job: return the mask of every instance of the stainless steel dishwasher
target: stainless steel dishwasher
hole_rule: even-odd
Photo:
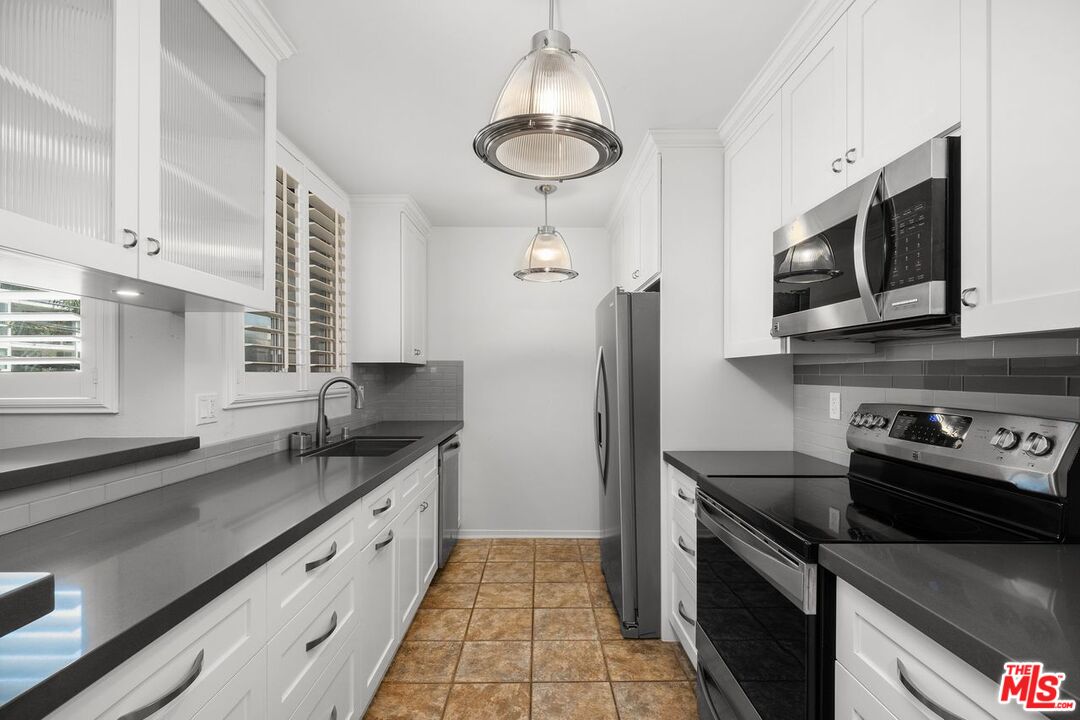
[[[457,541],[460,527],[460,488],[459,465],[461,441],[457,434],[439,444],[439,477],[440,509],[439,526],[440,540],[439,567],[444,566]]]

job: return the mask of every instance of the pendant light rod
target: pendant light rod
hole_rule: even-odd
[[[549,30],[554,30],[554,0],[549,0]]]

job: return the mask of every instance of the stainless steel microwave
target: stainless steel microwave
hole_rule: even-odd
[[[922,145],[861,180],[773,233],[773,317],[771,333],[774,337],[887,337],[955,328],[959,318],[959,138],[937,138]]]

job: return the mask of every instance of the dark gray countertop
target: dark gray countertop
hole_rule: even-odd
[[[1006,661],[1042,661],[1047,671],[1067,673],[1063,688],[1074,698],[1080,697],[1080,545],[1021,544],[999,545],[880,544],[822,545],[818,558],[821,565],[920,630],[995,681],[999,679]]]
[[[281,452],[32,527],[0,537],[0,571],[48,571],[55,576],[57,613],[38,620],[42,628],[63,621],[78,639],[70,648],[43,647],[40,661],[33,664],[41,676],[17,697],[0,685],[0,715],[1,719],[43,717],[340,511],[387,480],[464,426],[459,422],[385,422],[363,428],[353,435],[388,436],[421,436],[421,440],[391,456],[376,458],[329,457],[300,459]],[[26,653],[26,649],[4,644],[17,633],[0,639],[0,668],[5,665],[5,654]]]
[[[806,454],[792,451],[665,451],[664,459],[691,477],[699,480],[709,477],[828,477],[843,476],[847,474],[847,467],[822,460]]]
[[[38,572],[0,573],[0,638],[14,630],[22,627],[46,615],[54,610],[54,579],[51,574]]]
[[[198,449],[200,445],[199,437],[129,437],[125,438],[83,438],[65,441],[38,444],[0,450],[0,491],[9,490],[89,472],[94,472],[122,465]]]

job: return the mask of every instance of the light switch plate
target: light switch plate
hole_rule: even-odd
[[[204,425],[218,422],[219,399],[216,393],[196,394],[196,425]]]
[[[829,418],[835,420],[841,419],[841,394],[838,392],[829,392]]]

